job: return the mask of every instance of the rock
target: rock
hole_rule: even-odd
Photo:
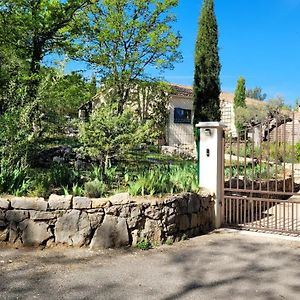
[[[191,219],[191,228],[193,228],[197,227],[199,222],[198,221],[198,214],[192,214]]]
[[[188,203],[188,213],[195,213],[199,212],[200,207],[201,203],[201,201],[200,197],[196,194],[190,194],[190,197]]]
[[[131,210],[131,217],[137,217],[143,214],[142,213],[142,212],[140,207],[138,206],[134,206],[136,207],[132,207]]]
[[[118,216],[120,215],[120,210],[121,212],[122,208],[121,206],[111,206],[107,208],[105,208],[105,213],[109,215]]]
[[[11,243],[15,243],[18,239],[18,231],[16,223],[13,222],[9,224],[8,229],[9,232],[7,233],[9,234],[8,241]]]
[[[166,233],[170,235],[171,234],[173,234],[177,232],[178,231],[177,229],[177,225],[175,224],[170,224],[172,225],[168,225],[166,228]]]
[[[55,211],[56,212],[42,211],[30,211],[30,219],[35,220],[50,220],[55,219],[58,215],[59,214]]]
[[[93,238],[91,242],[91,249],[106,248],[116,248],[129,245],[129,236],[126,221],[124,218],[120,218],[109,215],[105,215],[103,222],[96,230]]]
[[[7,228],[3,229],[0,228],[0,242],[3,242],[7,240],[8,236],[8,230]]]
[[[25,220],[19,224],[19,227],[22,233],[21,235],[23,243],[26,246],[38,246],[44,244],[48,239],[52,237],[52,234],[48,228],[47,224],[43,222],[35,222],[31,220]]]
[[[130,208],[128,205],[124,205],[120,206],[120,212],[119,216],[123,218],[126,218],[130,217],[131,213]]]
[[[48,201],[49,207],[50,209],[55,210],[59,209],[66,210],[70,209],[71,207],[72,200],[73,196],[71,195],[67,195],[63,196],[54,194],[51,194]]]
[[[148,239],[150,241],[160,243],[162,239],[162,229],[158,221],[153,220],[149,219],[146,219],[145,226],[143,232],[143,237]]]
[[[91,207],[94,208],[103,208],[111,206],[111,205],[110,201],[106,198],[93,198],[95,199],[91,199]]]
[[[144,215],[149,218],[157,220],[161,218],[162,214],[162,211],[153,206],[148,207],[145,211],[144,214]]]
[[[128,192],[123,192],[125,193],[119,193],[114,195],[109,198],[109,199],[112,204],[112,205],[116,205],[127,204],[130,202],[130,197]]]
[[[136,246],[139,240],[139,230],[135,229],[137,230],[134,230],[131,232],[132,246]]]
[[[190,226],[190,222],[188,216],[189,215],[182,215],[181,217],[180,215],[179,228],[182,232],[183,231],[187,230]]]
[[[31,210],[46,211],[47,209],[47,202],[43,199],[45,198],[29,197],[18,197],[11,199],[11,207],[15,209],[26,209]]]
[[[100,226],[103,220],[104,216],[104,212],[98,212],[94,213],[88,214],[88,216],[90,223],[92,229],[95,229]]]
[[[89,220],[87,213],[82,211],[76,210],[67,211],[63,216],[58,218],[56,223],[55,230],[55,234],[56,242],[59,243],[67,244],[71,246],[82,246],[88,243],[90,238],[91,228]]]
[[[90,198],[84,197],[74,197],[73,200],[73,208],[76,209],[90,209],[92,206],[92,200]]]
[[[0,198],[0,208],[3,209],[8,209],[10,204],[10,201],[8,199],[4,198]]]
[[[5,212],[7,211],[0,209],[0,220],[3,221],[5,220]]]
[[[29,211],[25,210],[8,210],[6,213],[6,219],[10,222],[14,222],[18,223],[23,221],[24,220],[29,218]]]

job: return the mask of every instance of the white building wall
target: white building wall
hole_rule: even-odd
[[[173,95],[170,99],[169,108],[169,121],[167,131],[167,140],[169,146],[182,145],[194,145],[194,137],[192,121],[191,120],[191,124],[174,123],[174,111],[175,107],[192,110],[192,117],[193,115],[193,102],[190,97],[178,96]]]

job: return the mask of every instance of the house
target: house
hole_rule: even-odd
[[[193,91],[192,87],[175,84],[171,84],[172,90],[169,100],[169,104],[168,108],[169,112],[169,119],[166,134],[167,145],[171,146],[194,145],[193,120]],[[220,96],[221,122],[227,126],[226,130],[236,136],[236,129],[235,124],[233,102],[234,104],[234,93],[221,92]],[[259,108],[266,104],[261,101],[250,98],[246,98],[246,104],[252,106]]]
[[[164,145],[172,147],[178,147],[182,148],[186,147],[194,149],[195,145],[193,127],[193,90],[191,86],[185,86],[177,84],[170,84],[171,88],[168,96],[167,107],[168,119],[165,134]],[[220,96],[221,118],[221,122],[227,126],[227,131],[231,132],[235,137],[236,131],[234,117],[234,111],[233,107],[234,97],[233,93],[222,92]],[[133,97],[137,97],[140,98],[138,104],[130,104],[135,110],[139,109],[140,110],[139,114],[146,115],[151,115],[151,107],[150,103],[160,101],[160,93],[146,93],[146,97],[137,87],[132,93]],[[88,115],[99,103],[103,103],[104,98],[102,93],[98,93],[91,101],[82,105],[79,110],[79,117],[82,119],[86,119]],[[246,98],[246,104],[253,106],[260,107],[265,104],[261,101],[254,99]]]

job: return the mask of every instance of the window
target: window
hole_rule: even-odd
[[[187,109],[178,108],[174,108],[174,123],[180,123],[187,124],[191,124],[192,116],[191,110]]]

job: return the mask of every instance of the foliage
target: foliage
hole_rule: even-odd
[[[239,107],[246,107],[246,103],[245,101],[246,97],[245,90],[245,79],[242,77],[240,77],[237,82],[236,91],[235,89],[234,98],[234,109],[238,108]]]
[[[66,116],[71,117],[76,117],[78,114],[78,110],[81,105],[89,100],[91,96],[91,83],[88,83],[84,77],[81,74],[73,72],[67,75],[63,74],[52,68],[43,69],[43,78],[42,78],[39,96],[42,100],[41,106],[44,114],[50,120],[54,118],[59,120],[61,124],[66,118]]]
[[[106,191],[106,185],[101,181],[97,179],[85,183],[84,188],[84,195],[88,197],[94,198],[98,198],[104,195]]]
[[[245,90],[245,79],[242,77],[241,76],[238,80],[237,85],[234,96],[234,110],[235,114],[237,114],[241,111],[236,110],[239,108],[247,108],[245,100],[246,99]],[[235,125],[238,133],[241,134],[242,130],[244,127],[244,122],[239,122],[239,118],[236,118],[235,121]]]
[[[101,161],[102,165],[106,168],[108,167],[112,158],[119,158],[127,152],[137,146],[147,138],[148,142],[157,137],[155,136],[151,136],[151,123],[147,123],[142,125],[139,125],[137,118],[131,110],[127,109],[121,115],[117,115],[116,111],[114,108],[107,105],[102,105],[93,112],[88,122],[82,125],[80,129],[80,141],[82,142],[84,151],[89,155],[94,158]]]
[[[121,0],[105,0],[101,1],[95,1],[92,11],[86,17],[86,24],[81,29],[80,36],[76,37],[76,41],[81,41],[80,50],[74,55],[97,67],[102,75],[103,81],[113,95],[109,100],[117,105],[117,113],[122,114],[125,105],[129,98],[129,91],[134,88],[136,80],[144,80],[147,76],[147,67],[154,67],[161,70],[173,67],[173,63],[178,61],[181,57],[177,50],[180,40],[179,34],[173,32],[171,25],[177,18],[169,11],[177,6],[178,0]]]
[[[268,160],[274,163],[278,162],[279,163],[285,162],[289,163],[293,162],[300,162],[300,144],[298,143],[294,146],[294,150],[292,145],[286,143],[264,142],[261,143],[261,146],[257,146],[253,147],[251,143],[243,143],[239,144],[239,153],[237,144],[233,144],[231,147],[231,155],[239,155],[242,161],[245,155],[249,158],[253,157],[255,160],[260,159],[264,160]],[[226,148],[226,153],[230,154],[230,149]],[[292,156],[294,152],[294,157]]]
[[[274,176],[280,177],[282,170],[281,166],[277,166],[277,167],[273,164],[262,163],[260,164],[255,164],[253,168],[251,164],[243,165],[245,164],[240,164],[238,168],[236,164],[231,166],[232,167],[226,166],[225,169],[225,179],[234,178],[236,178],[242,176],[250,180],[267,179],[271,179],[276,177]]]
[[[140,240],[136,245],[136,249],[137,248],[141,250],[148,250],[153,248],[153,247],[150,241],[146,239],[144,239]]]
[[[247,89],[246,93],[246,97],[252,98],[257,100],[264,101],[266,99],[267,95],[267,94],[262,92],[262,88],[260,87],[256,87],[252,89]]]
[[[147,170],[129,179],[128,188],[129,193],[134,196],[141,195],[152,195],[183,192],[197,192],[199,189],[197,182],[196,174],[196,170],[194,166],[185,166],[181,167],[177,166],[157,166],[152,169]]]
[[[31,183],[32,183],[30,177],[28,176],[29,170],[28,166],[23,162],[21,161],[14,165],[11,164],[10,161],[2,159],[0,163],[0,195],[5,193],[10,194],[21,195],[25,193],[29,190]]]
[[[204,0],[200,17],[198,34],[196,43],[195,56],[194,90],[194,125],[201,121],[219,121],[221,117],[219,98],[220,92],[220,82],[219,78],[221,66],[220,64],[218,50],[218,30],[216,18],[214,11],[214,0]]]

